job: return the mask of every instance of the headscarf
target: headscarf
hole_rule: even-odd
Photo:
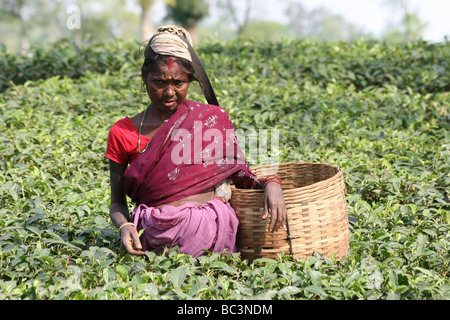
[[[171,25],[158,28],[153,36],[150,41],[150,46],[155,53],[163,55],[168,55],[177,57],[185,59],[192,62],[191,54],[189,52],[189,48],[188,44],[192,46],[192,41],[190,35],[184,28],[176,26]],[[182,40],[183,37],[188,43]]]
[[[194,69],[199,83],[203,93],[208,103],[210,104],[220,106],[206,71],[198,56],[193,48],[192,39],[188,31],[182,27],[174,25],[166,25],[158,28],[152,37],[149,42],[149,47],[157,54],[168,55],[185,59],[193,63]]]

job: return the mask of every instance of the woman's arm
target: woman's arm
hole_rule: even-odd
[[[263,206],[264,210],[262,219],[265,220],[269,218],[269,212],[270,214],[270,218],[269,231],[274,232],[281,228],[285,225],[287,216],[287,210],[282,190],[281,183],[265,181],[268,178],[260,178],[258,179],[250,170],[246,172],[242,171],[235,173],[230,177],[237,188],[250,189],[264,189],[264,201]]]
[[[110,170],[111,192],[111,198],[110,217],[114,225],[119,228],[124,224],[129,222],[129,214],[126,195],[124,188],[123,178],[126,166],[122,165],[110,160]],[[142,246],[139,239],[139,235],[134,225],[125,225],[120,229],[120,234],[122,242],[122,245],[128,253],[138,255],[143,255]]]

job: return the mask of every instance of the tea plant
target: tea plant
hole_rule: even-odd
[[[276,259],[242,260],[239,254],[209,254],[195,259],[171,249],[162,254],[147,253],[145,257],[128,256],[120,250],[118,233],[109,220],[109,174],[104,154],[109,127],[118,119],[141,111],[149,100],[141,90],[139,44],[118,42],[113,45],[74,49],[69,42],[59,43],[60,50],[37,48],[31,57],[12,57],[2,53],[0,110],[0,299],[378,299],[450,299],[449,238],[450,234],[449,187],[449,43],[393,45],[375,42],[363,42],[321,44],[308,41],[251,42],[238,40],[228,43],[203,43],[198,50],[212,80],[221,104],[229,113],[237,128],[278,128],[280,132],[280,161],[305,161],[329,163],[340,166],[344,172],[351,235],[349,256],[339,261],[317,253],[306,260],[282,254]],[[202,101],[198,86],[194,84],[189,98]]]

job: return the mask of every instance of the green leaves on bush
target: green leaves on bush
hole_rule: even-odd
[[[258,42],[247,40],[237,40],[230,43],[209,42],[200,44],[196,50],[207,67],[214,69],[215,79],[222,79],[238,76],[245,80],[256,76],[270,79],[279,85],[283,85],[291,79],[295,79],[300,84],[312,84],[324,88],[329,84],[338,83],[344,86],[351,86],[358,90],[369,90],[375,87],[383,87],[387,84],[402,89],[410,88],[417,92],[426,93],[447,92],[450,88],[450,57],[449,42],[433,43],[422,42],[393,44],[389,43],[359,41],[335,43],[317,43],[310,40],[285,40],[273,42]],[[7,52],[5,47],[0,52],[0,93],[11,86],[11,82],[17,84],[53,77],[79,78],[89,73],[115,72],[121,70],[133,70],[135,75],[139,73],[145,45],[133,41],[123,42],[119,41],[111,44],[98,44],[86,47],[80,47],[67,39],[62,39],[47,47],[33,47],[27,56],[13,55]],[[234,62],[239,59],[239,65]]]
[[[339,261],[319,255],[301,261],[282,254],[278,259],[260,259],[253,262],[242,261],[238,254],[208,254],[197,259],[181,254],[174,248],[162,254],[147,253],[145,257],[125,256],[120,249],[118,233],[109,220],[109,174],[104,154],[108,129],[118,119],[138,113],[146,107],[148,99],[141,89],[139,44],[119,42],[112,45],[77,48],[67,41],[58,42],[53,48],[35,48],[30,57],[14,57],[1,52],[0,103],[0,299],[446,299],[450,299],[449,268],[449,167],[450,143],[448,129],[449,117],[449,43],[392,45],[359,41],[347,43],[321,44],[308,41],[251,42],[238,40],[228,43],[204,43],[198,49],[222,105],[229,113],[237,129],[277,128],[280,132],[280,161],[305,161],[331,163],[342,167],[346,184],[351,236],[349,257]],[[202,100],[198,85],[193,85],[188,98]]]

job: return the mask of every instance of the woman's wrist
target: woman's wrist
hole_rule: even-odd
[[[269,183],[273,182],[279,184],[282,188],[282,182],[280,178],[276,175],[271,175],[266,177],[263,183],[263,189],[265,189],[268,184]]]
[[[268,183],[274,182],[278,184],[282,187],[282,180],[276,175],[268,175],[270,176],[259,178],[254,178],[251,188],[254,189],[265,189]]]
[[[135,224],[131,222],[126,222],[122,224],[121,224],[118,229],[119,235],[122,229],[123,228],[127,226],[131,226],[135,228],[136,228]]]

